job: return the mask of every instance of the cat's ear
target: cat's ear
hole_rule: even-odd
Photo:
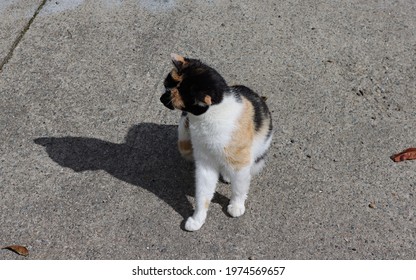
[[[172,61],[174,65],[179,72],[184,68],[185,68],[188,63],[188,60],[184,57],[177,54],[172,53],[171,56]]]
[[[202,107],[207,107],[213,104],[213,102],[211,96],[206,94],[202,99],[197,102],[198,105]]]

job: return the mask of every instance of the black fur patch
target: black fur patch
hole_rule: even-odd
[[[209,106],[210,105],[204,104],[205,96],[210,96],[212,105],[218,104],[222,101],[224,93],[229,89],[225,81],[217,71],[198,60],[186,58],[186,65],[178,64],[174,64],[183,79],[179,82],[173,79],[171,73],[168,74],[164,82],[165,87],[167,91],[161,98],[162,103],[169,108],[169,95],[167,95],[170,89],[177,88],[180,96],[185,106],[182,110],[196,115],[200,115],[204,113],[208,110]]]
[[[171,74],[172,73],[169,73],[166,78],[164,82],[164,87],[167,88],[172,88],[176,87],[179,83],[180,82],[174,79],[173,78]]]
[[[174,108],[172,104],[171,96],[170,91],[166,91],[160,98],[160,100],[164,105],[164,106],[172,110],[174,110]]]
[[[267,152],[264,153],[255,159],[255,162],[256,164],[265,159],[267,155]]]

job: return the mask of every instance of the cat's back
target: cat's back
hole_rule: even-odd
[[[266,138],[270,137],[273,129],[271,115],[265,100],[252,90],[245,86],[241,85],[231,86],[230,89],[231,93],[235,96],[235,98],[241,102],[247,102],[250,108],[253,111],[252,118],[251,118],[254,124],[255,135],[262,138]]]

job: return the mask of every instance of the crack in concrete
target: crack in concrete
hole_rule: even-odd
[[[2,72],[4,65],[6,65],[13,56],[13,54],[18,45],[23,38],[26,33],[29,29],[31,25],[44,6],[46,4],[47,0],[43,0],[33,15],[28,22],[24,27],[13,43],[8,53],[5,57],[0,63],[0,72]]]

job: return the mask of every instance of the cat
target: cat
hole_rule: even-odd
[[[172,110],[176,109],[182,111],[178,127],[178,148],[180,153],[185,159],[195,161],[195,209],[193,215],[186,220],[184,228],[188,231],[198,231],[205,222],[209,205],[213,197],[220,174],[224,181],[231,183],[232,194],[227,210],[232,217],[238,217],[244,214],[246,200],[252,175],[256,174],[264,167],[266,154],[272,140],[273,129],[271,115],[264,99],[247,87],[239,85],[235,86],[228,86],[223,77],[214,69],[198,60],[185,57],[175,54],[170,54],[174,67],[164,81],[165,91],[159,99],[167,108]]]

